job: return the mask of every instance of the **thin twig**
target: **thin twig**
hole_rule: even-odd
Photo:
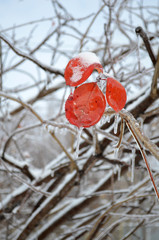
[[[45,85],[38,93],[38,94],[28,101],[27,104],[32,104],[42,98],[45,97],[50,94],[58,90],[64,86],[65,85],[61,84],[56,87],[54,87],[47,89],[46,89]],[[22,105],[18,107],[9,113],[11,114],[9,115],[14,115],[23,110],[24,108]]]
[[[92,240],[93,236],[94,237],[98,230],[100,226],[106,217],[108,213],[114,209],[114,211],[118,211],[117,210],[122,204],[136,199],[139,198],[143,197],[143,195],[134,195],[135,191],[136,192],[146,184],[150,180],[146,178],[145,177],[144,181],[139,184],[137,184],[134,188],[126,197],[127,198],[122,198],[121,196],[121,199],[120,199],[112,205],[109,206],[111,207],[108,207],[104,213],[102,213],[93,226],[91,230],[88,234],[86,238],[86,240]],[[109,218],[109,216],[107,219],[108,222]]]
[[[30,25],[41,22],[49,21],[53,21],[53,18],[51,17],[47,18],[44,18],[32,21],[24,23],[17,25],[15,25],[11,27],[6,28],[0,31],[2,34],[2,32],[6,32],[11,30],[19,28]]]
[[[48,193],[50,192],[46,192],[41,190],[33,185],[33,182],[29,182],[31,183],[27,182],[27,181],[16,174],[15,174],[11,171],[9,169],[2,158],[0,158],[1,162],[1,163],[7,171],[8,172],[17,179],[20,183],[24,183],[26,185],[35,192],[40,193],[45,196],[48,197],[52,194]]]
[[[74,184],[75,180],[77,176],[77,171],[73,171],[73,172],[64,177],[65,178],[61,184],[55,190],[44,202],[43,204],[43,208],[40,207],[36,209],[34,213],[30,216],[27,222],[24,227],[15,239],[17,240],[21,240],[21,239],[25,240],[26,239],[28,234],[30,234],[31,230],[35,229],[34,228],[45,215],[59,203],[59,201],[63,199],[71,189]]]
[[[51,73],[57,74],[63,76],[63,72],[56,69],[52,67],[46,65],[42,63],[38,60],[33,57],[29,56],[31,55],[26,54],[14,47],[12,43],[7,39],[6,38],[6,37],[1,34],[0,36],[0,40],[1,39],[14,51],[17,55],[22,57],[32,62],[45,71],[47,71]]]
[[[21,104],[23,107],[28,109],[42,124],[45,122],[40,116],[29,104],[25,103],[21,100],[14,97],[6,94],[2,92],[0,92],[0,96],[6,98],[7,98]],[[71,156],[65,148],[60,141],[55,135],[55,134],[50,131],[49,132],[50,134],[55,140],[61,148],[65,153],[71,162],[71,170],[75,169],[78,170],[78,166],[77,165]]]
[[[97,12],[90,23],[86,31],[83,35],[82,40],[81,38],[80,48],[80,52],[82,49],[84,44],[84,40],[85,40],[87,35],[95,20],[101,11],[104,9],[105,5],[106,4],[102,5],[101,7]]]
[[[146,219],[142,220],[136,225],[138,226],[136,226],[132,229],[126,234],[125,235],[121,240],[125,240],[129,238],[138,228],[144,224],[145,220]],[[154,206],[155,205],[155,201],[154,200],[153,204],[152,204],[147,212],[147,214],[149,214]]]
[[[136,28],[135,31],[138,36],[139,34],[141,38],[142,38],[145,45],[147,51],[154,66],[156,65],[156,59],[155,57],[152,49],[147,35],[144,31],[142,27],[141,28],[140,26]]]
[[[155,69],[152,81],[151,88],[151,93],[150,93],[152,98],[154,98],[154,100],[157,96],[157,81],[159,78],[159,53],[158,51],[157,61],[155,67]]]

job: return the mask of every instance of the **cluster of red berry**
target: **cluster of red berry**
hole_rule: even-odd
[[[126,97],[127,99],[125,88],[121,84],[121,83],[114,79],[109,77],[104,79],[107,83],[106,88],[106,99],[105,96],[98,86],[96,82],[84,83],[88,78],[92,74],[93,70],[97,70],[99,74],[103,74],[103,68],[99,61],[99,60],[95,54],[90,52],[83,52],[76,57],[70,60],[66,67],[64,75],[66,82],[66,84],[72,86],[76,87],[73,93],[70,94],[65,104],[65,109],[66,117],[70,123],[78,127],[82,127],[86,128],[95,125],[101,118],[105,110],[106,104],[106,100],[110,106],[117,112],[118,112],[124,107],[126,102]]]

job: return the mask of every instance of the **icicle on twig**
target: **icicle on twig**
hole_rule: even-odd
[[[109,124],[110,122],[110,118],[112,117],[108,114],[107,113],[107,118],[106,120]]]
[[[76,146],[75,155],[75,159],[77,159],[79,155],[79,152],[80,140],[83,129],[83,127],[79,127],[81,128],[78,128],[77,135]]]
[[[100,122],[101,127],[103,125],[107,122],[107,116],[104,114],[101,119]]]
[[[114,158],[117,159],[118,159],[119,150],[120,149],[115,147],[114,150]]]
[[[117,134],[118,126],[119,114],[117,113],[115,114],[114,123],[114,134]]]
[[[65,136],[67,132],[67,129],[63,127],[62,127],[60,128],[59,129],[59,134]]]
[[[117,180],[120,181],[121,175],[121,167],[117,164],[114,169],[114,174],[117,174]]]
[[[75,88],[71,86],[70,87],[70,94],[73,94]]]
[[[141,72],[141,68],[140,59],[140,38],[138,34],[137,37],[137,54],[138,68],[138,72]]]
[[[97,84],[101,91],[104,91],[105,85],[106,87],[106,82],[102,80],[98,80],[97,78]]]
[[[134,180],[134,175],[135,171],[134,173],[135,167],[135,159],[136,153],[136,149],[134,149],[136,148],[132,149],[132,153],[131,164],[131,181],[133,184]]]
[[[114,147],[119,148],[120,147],[124,133],[124,129],[125,125],[123,118],[121,118],[121,124],[120,133],[119,140],[116,146]]]
[[[121,168],[118,164],[117,172],[118,174],[118,181],[120,181],[121,177]]]
[[[97,142],[97,136],[95,126],[93,126],[93,144],[94,152],[94,156],[96,154]]]
[[[123,120],[122,118],[121,132],[119,140],[120,141],[116,144],[118,145],[113,146],[115,147],[114,152],[114,157],[117,158],[118,158],[119,149],[121,142],[123,134]],[[119,114],[117,113],[115,114],[114,125],[114,134],[117,134],[119,118]]]

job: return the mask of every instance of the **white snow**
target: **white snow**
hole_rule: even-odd
[[[76,58],[75,56],[75,59],[79,58],[81,62],[81,65],[87,67],[91,65],[96,63],[100,64],[100,62],[98,58],[95,53],[89,52],[83,52],[79,54],[78,54]],[[76,82],[80,80],[81,79],[84,72],[85,71],[83,71],[81,66],[77,66],[72,68],[73,72],[72,76],[70,80],[73,82]]]
[[[5,152],[5,156],[8,161],[14,166],[14,165],[19,167],[22,168],[27,165],[28,167],[28,163],[25,161],[21,161],[14,157],[6,153]],[[0,151],[0,155],[2,156],[2,151]]]
[[[17,196],[25,192],[28,188],[26,185],[21,185],[21,186],[8,195],[7,196],[5,199],[0,202],[0,210],[2,210],[4,206],[6,206],[11,200],[12,199]]]
[[[82,63],[85,65],[90,65],[96,63],[101,64],[98,57],[96,56],[97,55],[91,52],[82,52],[76,56],[80,58]]]
[[[73,70],[73,74],[70,80],[73,82],[76,82],[80,80],[81,79],[84,72],[84,70],[83,72],[80,66],[76,66],[78,67],[75,67],[71,70]]]

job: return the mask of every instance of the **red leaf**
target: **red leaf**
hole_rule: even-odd
[[[127,98],[126,91],[124,87],[123,87],[121,83],[116,80],[112,78],[107,78],[106,94],[106,98],[109,105],[117,112],[119,112],[125,106]]]
[[[96,83],[86,83],[76,88],[73,94],[70,94],[65,104],[65,109],[66,117],[70,123],[77,126],[78,127],[89,127],[94,125],[99,121],[103,114],[105,110],[106,103],[104,94],[101,91]]]
[[[88,52],[84,52],[82,53],[81,53],[76,57],[70,60],[66,67],[64,75],[66,81],[66,85],[75,86],[77,86],[86,81],[91,74],[92,74],[93,70],[97,70],[99,74],[100,73],[103,72],[103,68],[99,61],[97,57],[94,53]]]

